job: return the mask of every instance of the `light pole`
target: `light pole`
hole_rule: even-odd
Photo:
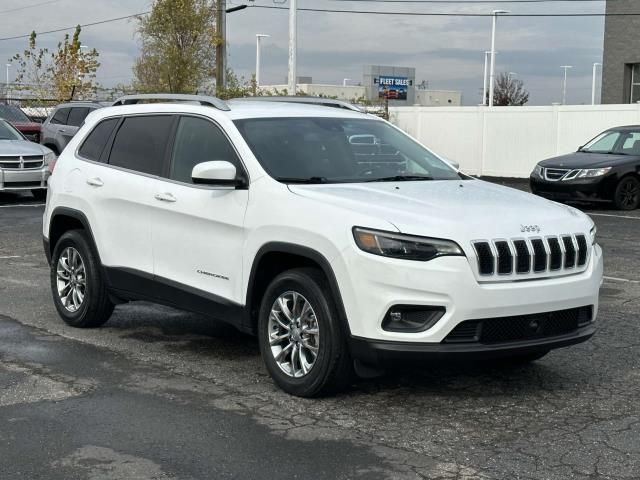
[[[592,86],[592,105],[596,105],[596,85],[597,71],[597,67],[603,65],[600,63],[593,63],[593,67]]]
[[[260,79],[261,57],[261,39],[271,37],[267,34],[256,34],[256,87],[260,87]]]
[[[10,95],[9,76],[9,70],[12,66],[12,64],[8,63],[6,65],[6,96],[8,101]]]
[[[490,51],[485,51],[484,69],[483,84],[483,94],[482,105],[485,106],[487,105],[487,101],[488,79],[488,71],[489,57],[491,53]]]
[[[288,75],[288,91],[289,95],[296,95],[297,85],[297,4],[296,0],[290,0],[289,17],[289,44]]]
[[[569,69],[573,68],[574,67],[569,65],[565,65],[560,67],[560,68],[564,69],[564,78],[563,82],[562,99],[562,105],[566,105],[566,100],[567,80],[567,73]]]
[[[347,82],[353,80],[349,78],[344,78],[343,81],[343,87],[346,87],[347,86]]]
[[[492,28],[491,51],[491,63],[490,74],[489,97],[489,106],[492,107],[494,102],[493,95],[494,97],[495,77],[495,48],[496,34],[497,18],[499,14],[507,14],[511,11],[503,10],[492,10]]]

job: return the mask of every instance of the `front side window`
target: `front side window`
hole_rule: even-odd
[[[87,159],[95,161],[99,161],[105,147],[119,120],[118,118],[113,118],[102,121],[98,124],[87,137],[78,151],[79,155]]]
[[[74,107],[69,114],[67,125],[72,126],[79,127],[83,122],[89,112],[89,109],[85,107]]]
[[[56,112],[52,118],[50,123],[55,124],[62,125],[66,125],[69,115],[71,109],[69,108],[61,108]]]
[[[5,121],[0,120],[0,140],[24,140],[24,138],[15,128]]]
[[[192,183],[192,171],[194,166],[202,162],[226,160],[235,165],[238,173],[242,172],[242,167],[234,149],[224,133],[212,122],[201,118],[193,117],[182,117],[177,130],[173,152],[169,178],[175,180],[187,183]]]
[[[607,154],[630,155],[640,155],[640,131],[626,130],[619,131],[613,131],[605,132],[597,137],[580,150],[588,153]]]
[[[261,165],[274,179],[288,183],[337,183],[416,180],[460,180],[462,176],[431,152],[409,137],[383,121],[370,119],[332,118],[311,117],[307,118],[260,118],[236,120],[235,123]]]
[[[109,164],[143,173],[154,175],[161,175],[163,171],[167,143],[171,133],[174,117],[170,115],[156,116],[138,116],[125,118],[120,127],[114,139],[109,158]]]

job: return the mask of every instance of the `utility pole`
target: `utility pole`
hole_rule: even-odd
[[[297,91],[297,0],[290,0],[289,19],[289,39],[288,80],[288,94],[295,96]]]
[[[600,63],[595,63],[593,64],[592,83],[592,105],[596,105],[596,87],[597,71],[597,67],[603,65]]]
[[[560,67],[565,70],[564,71],[563,87],[562,92],[562,105],[565,105],[566,103],[567,81],[567,73],[569,69],[573,68],[574,67],[569,65],[565,65]]]
[[[487,105],[488,95],[488,69],[489,57],[492,53],[489,51],[485,51],[484,73],[483,80],[483,90],[482,105],[485,106]]]
[[[503,10],[492,10],[492,25],[491,48],[490,80],[489,91],[489,106],[493,108],[494,101],[495,75],[495,58],[496,52],[495,48],[496,38],[496,32],[497,18],[499,14],[507,14],[511,11]]]
[[[255,79],[256,87],[260,87],[260,81],[261,59],[261,38],[267,38],[271,35],[265,34],[256,34],[256,66]]]
[[[219,95],[226,87],[226,6],[226,0],[217,0],[216,5],[216,30],[218,39],[218,43],[216,47],[216,90]]]

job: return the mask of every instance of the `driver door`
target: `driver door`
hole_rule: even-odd
[[[242,303],[242,259],[244,239],[244,220],[248,202],[248,189],[241,189],[193,184],[191,174],[193,167],[199,163],[217,160],[227,160],[236,166],[238,176],[246,176],[245,170],[232,144],[220,127],[211,120],[202,117],[182,116],[177,127],[169,168],[165,178],[155,179],[153,188],[154,204],[152,226],[152,237],[154,256],[154,273],[157,281],[197,294]]]

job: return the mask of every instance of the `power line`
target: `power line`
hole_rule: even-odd
[[[409,12],[387,11],[355,10],[330,9],[324,8],[309,8],[297,7],[298,11],[330,13],[355,14],[387,15],[408,16],[454,17],[492,17],[493,13],[477,13],[455,12]],[[505,14],[501,14],[500,17],[595,17],[622,17],[626,16],[635,17],[640,16],[640,12],[636,13],[529,13],[517,14],[511,13]],[[256,8],[282,10],[289,10],[289,7],[258,5],[254,5],[249,8]]]
[[[56,3],[57,3],[61,0],[50,0],[50,1],[19,7],[14,8],[0,11],[0,13],[7,13],[24,10],[27,9],[51,4]]]

